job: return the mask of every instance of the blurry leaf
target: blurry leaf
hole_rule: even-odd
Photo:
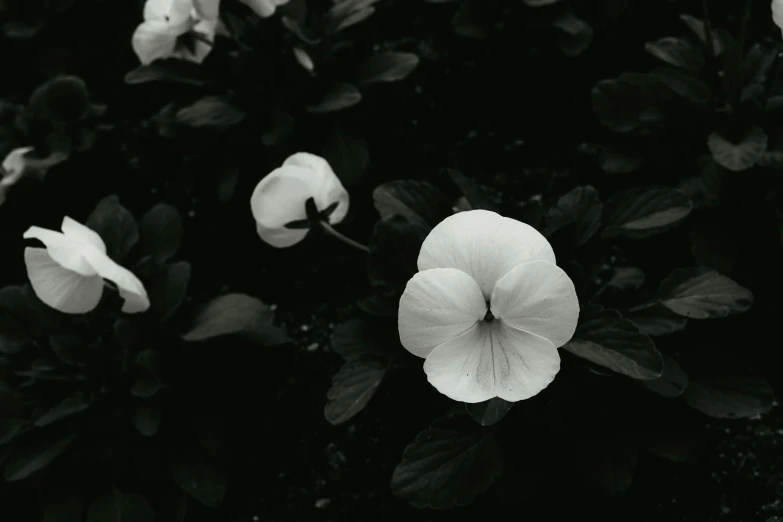
[[[460,171],[453,169],[446,169],[446,173],[463,194],[471,210],[480,209],[494,211],[498,210],[497,205],[491,201],[484,194],[478,183],[473,179],[466,176]]]
[[[701,174],[697,177],[687,178],[682,181],[678,189],[685,193],[692,202],[694,209],[709,208],[717,206],[725,189],[724,188],[723,173],[726,172],[709,157],[709,161],[703,165]]]
[[[503,464],[500,447],[492,435],[476,426],[475,429],[460,429],[433,427],[418,434],[414,442],[405,448],[401,463],[395,468],[391,483],[392,491],[395,496],[417,508],[445,509],[457,506],[466,506],[488,489],[501,472]]]
[[[400,292],[393,290],[389,290],[382,287],[375,287],[375,293],[371,295],[357,299],[357,306],[363,311],[370,315],[378,317],[397,317]]]
[[[114,485],[108,490],[94,497],[90,503],[85,522],[153,522],[155,518],[155,513],[144,496],[134,493],[124,493]]]
[[[620,150],[603,147],[598,156],[600,165],[603,170],[610,174],[623,174],[632,172],[639,169],[644,165],[645,161],[643,157],[637,156]]]
[[[646,307],[639,311],[626,312],[625,318],[629,320],[643,333],[652,336],[658,336],[665,335],[677,332],[685,328],[687,324],[687,319],[674,313],[658,301],[654,306]]]
[[[4,445],[11,441],[25,429],[29,425],[27,421],[22,419],[4,418],[0,418],[0,446]]]
[[[514,405],[514,403],[506,401],[498,397],[486,401],[472,404],[466,403],[465,406],[468,413],[474,420],[483,426],[491,426],[503,419]]]
[[[596,364],[632,378],[642,380],[653,380],[661,376],[664,368],[662,356],[648,336],[640,332],[633,323],[623,318],[617,311],[594,306],[586,312],[582,311],[586,318],[581,320],[572,339],[564,347],[567,351]]]
[[[135,381],[130,390],[131,395],[141,398],[149,398],[156,394],[163,386],[161,375],[161,358],[159,353],[154,349],[148,349],[141,352],[136,356],[135,363]]]
[[[593,88],[591,94],[593,110],[601,124],[614,131],[624,133],[635,129],[643,123],[655,121],[662,119],[663,115],[656,106],[656,92],[659,87],[659,81],[646,74],[638,73],[624,73],[617,77],[599,81]]]
[[[638,239],[662,232],[681,221],[691,212],[692,204],[685,194],[673,188],[651,186],[653,187],[637,187],[619,192],[612,197],[614,209],[609,216],[604,230],[603,237],[624,236],[633,239]]]
[[[779,150],[773,150],[771,151],[766,151],[761,154],[756,162],[757,166],[766,168],[779,169],[777,170],[783,169],[783,151]]]
[[[751,418],[767,412],[772,408],[774,400],[774,391],[764,378],[753,369],[735,365],[722,374],[707,378],[692,378],[689,386],[684,395],[686,402],[692,407],[711,417],[722,418]]]
[[[649,74],[657,79],[679,96],[695,104],[702,105],[708,104],[711,98],[711,94],[709,89],[705,83],[698,78],[685,71],[671,67],[659,67],[652,70]]]
[[[342,110],[358,104],[362,98],[360,91],[353,85],[346,83],[335,83],[318,103],[306,106],[306,108],[309,112],[318,114],[334,112]]]
[[[82,365],[86,363],[88,354],[87,343],[79,337],[67,334],[57,335],[49,337],[49,343],[52,350],[59,360],[65,364],[74,365]]]
[[[550,207],[546,217],[544,229],[542,231],[545,236],[550,236],[566,225],[574,223],[577,227],[576,238],[576,245],[582,245],[589,241],[601,226],[601,219],[603,208],[598,192],[593,186],[581,186],[575,188],[558,199],[556,204]]]
[[[52,487],[46,498],[43,513],[40,522],[82,522],[84,519],[85,506],[86,506],[85,500],[81,494],[59,484],[58,487]]]
[[[767,148],[768,137],[760,127],[753,127],[736,143],[730,141],[717,132],[710,134],[707,143],[709,149],[715,161],[720,165],[731,171],[738,172],[746,170],[755,165]]]
[[[369,166],[370,159],[368,147],[365,139],[357,133],[344,126],[335,126],[325,136],[323,156],[329,163],[344,185],[350,187],[359,183]]]
[[[21,352],[27,344],[27,340],[23,337],[9,332],[4,332],[0,331],[0,353],[5,354],[16,354]]]
[[[368,245],[370,250],[367,259],[368,278],[373,286],[383,286],[401,293],[410,278],[418,271],[417,260],[422,243],[432,228],[426,225],[412,223],[406,218],[398,214],[392,214],[380,220],[376,223]]]
[[[132,214],[120,204],[119,198],[115,195],[110,195],[101,200],[87,219],[86,226],[100,235],[106,245],[108,256],[116,262],[121,262],[138,241],[139,237],[138,225]]]
[[[40,415],[35,419],[34,424],[39,427],[44,427],[52,423],[84,411],[91,407],[92,401],[82,395],[74,395],[65,399]]]
[[[136,407],[134,415],[134,425],[139,433],[147,437],[155,436],[159,428],[162,416],[162,405],[156,401],[145,401]]]
[[[363,21],[374,13],[376,9],[371,6],[380,0],[343,0],[335,3],[326,15],[325,26],[325,34],[331,35],[346,29]]]
[[[24,479],[35,473],[47,467],[65,452],[76,437],[76,433],[72,432],[64,433],[60,430],[44,429],[37,429],[16,443],[5,465],[5,478],[8,483]]]
[[[703,21],[692,16],[687,14],[681,14],[680,17],[681,19],[701,42],[706,44],[707,40],[706,37],[706,29],[705,25]],[[714,30],[713,32],[713,39],[714,37]]]
[[[37,88],[31,95],[27,110],[32,124],[40,124],[45,121],[49,124],[55,122],[60,125],[78,122],[85,117],[89,109],[89,95],[86,85],[82,79],[76,76],[68,75],[60,75],[48,80]]]
[[[282,344],[288,341],[284,330],[273,324],[274,318],[274,313],[267,305],[255,298],[241,294],[227,294],[214,299],[199,310],[195,317],[190,330],[181,337],[187,341],[199,341],[225,335],[237,333],[248,334],[258,339],[262,344],[269,345]]]
[[[681,368],[675,360],[669,357],[664,357],[664,370],[662,375],[657,379],[649,381],[643,381],[642,384],[651,391],[668,398],[674,398],[683,394],[688,386],[689,381],[688,376]]]
[[[182,261],[157,267],[148,277],[144,278],[144,282],[150,302],[150,307],[147,313],[148,316],[162,322],[173,316],[185,300],[191,275],[191,268],[188,262]]]
[[[281,144],[286,139],[292,135],[295,129],[295,120],[289,112],[280,110],[276,110],[270,117],[271,127],[265,127],[265,131],[262,135],[262,141],[265,146],[275,146]]]
[[[396,180],[379,185],[373,192],[373,199],[375,207],[383,219],[398,215],[405,218],[414,225],[433,227],[451,214],[451,206],[447,197],[438,189],[429,183],[412,180]]]
[[[753,301],[752,293],[728,278],[709,268],[696,267],[676,270],[663,281],[659,288],[659,298],[664,305],[677,314],[693,319],[722,318],[732,314],[744,312],[749,309]]]
[[[154,82],[166,82],[183,84],[200,87],[208,85],[206,79],[202,77],[204,71],[196,64],[182,60],[170,59],[172,60],[158,60],[148,65],[142,65],[126,74],[125,81],[128,84],[140,84]]]
[[[674,37],[665,37],[656,41],[646,43],[645,48],[650,54],[672,66],[679,67],[696,72],[700,71],[705,65],[705,59],[701,49],[697,48],[690,44],[686,39]]]
[[[402,80],[412,73],[419,63],[419,57],[412,53],[386,51],[371,55],[370,58],[360,65],[355,74],[357,79],[357,85],[362,86],[377,83],[395,82]]]
[[[170,467],[173,477],[184,491],[207,507],[218,507],[222,502],[226,493],[226,477],[208,458],[203,452],[193,448],[181,446],[170,453]]]
[[[482,0],[462,0],[457,10],[452,19],[451,23],[453,31],[458,35],[466,38],[479,39],[486,37],[488,22],[483,18],[486,18],[486,3]]]
[[[218,96],[207,96],[186,107],[179,110],[176,115],[176,122],[182,125],[195,128],[209,128],[219,130],[225,130],[235,126],[242,122],[245,118],[246,114],[226,99]]]
[[[586,51],[593,39],[594,34],[591,26],[581,19],[576,17],[570,12],[566,12],[552,23],[553,27],[559,30],[558,39],[558,44],[563,53],[570,57],[578,56]]]
[[[766,84],[772,65],[775,63],[778,51],[774,46],[768,47],[760,43],[756,43],[751,48],[746,55],[743,65],[743,70],[745,83]]]
[[[333,377],[332,384],[327,394],[327,401],[324,412],[326,420],[334,426],[348,421],[364,409],[375,393],[387,370],[387,364],[370,356],[364,355],[347,361]]]
[[[155,262],[164,262],[176,255],[179,250],[183,231],[183,223],[179,212],[171,205],[160,203],[154,206],[142,216],[140,223],[141,238],[146,254],[150,254]]]
[[[371,319],[352,319],[336,326],[331,337],[331,349],[346,361],[355,360],[365,354],[380,354],[393,353],[400,347],[396,323],[386,321],[382,322]]]
[[[611,276],[606,283],[606,286],[620,290],[636,290],[641,287],[645,280],[645,275],[643,271],[636,267],[615,267]]]

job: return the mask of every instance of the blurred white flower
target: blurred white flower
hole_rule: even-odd
[[[327,161],[321,157],[308,153],[301,152],[288,157],[280,168],[276,169],[262,179],[256,187],[251,198],[251,210],[257,224],[257,230],[261,239],[274,247],[281,248],[289,247],[303,240],[309,229],[306,207],[307,200],[313,198],[317,212],[327,214],[328,224],[337,224],[345,218],[349,207],[349,195]]]
[[[288,3],[289,0],[239,0],[243,3],[247,5],[259,16],[263,18],[267,18],[273,16],[277,8],[278,7]]]
[[[107,256],[105,243],[96,232],[66,216],[59,232],[32,226],[24,233],[23,238],[40,240],[46,248],[26,247],[24,254],[27,271],[32,287],[36,294],[45,304],[64,313],[77,314],[89,312],[97,306],[102,296],[105,279],[114,283],[124,301],[122,312],[135,313],[146,311],[150,305],[144,286],[133,273],[116,263]]]
[[[301,66],[309,72],[312,73],[314,70],[315,66],[310,56],[303,48],[299,47],[295,47],[293,50],[296,59]]]
[[[142,64],[146,65],[157,59],[168,58],[178,58],[198,63],[202,63],[211,50],[218,23],[217,18],[211,19],[203,17],[196,10],[192,0],[147,0],[144,9],[144,22],[137,27],[132,39],[132,46]]]
[[[772,0],[771,6],[773,22],[783,31],[783,0]]]
[[[0,206],[6,201],[6,195],[11,186],[15,185],[24,174],[27,166],[25,155],[33,150],[32,146],[13,149],[5,158],[2,164],[2,171],[0,181]]]
[[[571,339],[577,325],[579,306],[573,283],[563,270],[556,266],[554,252],[544,236],[528,225],[485,210],[459,212],[447,218],[433,229],[423,243],[418,260],[419,271],[408,283],[399,304],[398,325],[402,344],[410,352],[425,359],[424,369],[430,383],[443,394],[457,401],[475,404],[496,397],[512,402],[527,399],[539,393],[553,381],[560,368],[558,348]]]

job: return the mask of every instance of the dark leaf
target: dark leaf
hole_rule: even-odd
[[[383,218],[399,215],[405,217],[411,224],[431,227],[435,226],[451,214],[451,206],[447,197],[437,188],[430,183],[412,180],[396,180],[377,186],[374,191],[373,198],[375,207]]]
[[[353,85],[346,83],[335,83],[319,102],[305,107],[309,112],[319,114],[335,112],[346,109],[359,103],[362,98],[360,91]]]
[[[667,230],[681,221],[691,213],[692,205],[687,196],[678,190],[667,187],[637,187],[619,192],[612,199],[612,205],[614,209],[609,216],[602,236],[607,237],[622,236],[634,239],[643,238]]]
[[[705,60],[701,49],[695,47],[685,39],[674,37],[665,37],[656,41],[645,44],[646,50],[652,55],[670,65],[697,72],[701,70],[705,64]]]
[[[684,396],[687,403],[692,407],[711,417],[722,418],[752,418],[765,413],[772,408],[774,400],[774,391],[764,378],[754,370],[750,368],[735,365],[724,373],[710,377],[692,378]]]
[[[343,0],[335,3],[326,15],[325,28],[325,34],[331,35],[346,29],[363,21],[374,13],[376,9],[371,6],[380,0]]]
[[[479,403],[465,404],[466,410],[471,417],[477,422],[483,426],[491,426],[503,419],[514,405],[514,403],[506,401],[498,397]]]
[[[662,304],[657,302],[652,305],[644,308],[638,311],[632,311],[626,312],[625,318],[629,320],[643,333],[652,336],[658,336],[665,335],[677,332],[685,328],[687,324],[687,318],[681,316],[674,313]]]
[[[578,56],[586,51],[593,39],[594,33],[592,27],[583,20],[575,16],[570,12],[566,12],[552,23],[552,26],[558,30],[558,44],[563,53],[570,57]]]
[[[164,321],[173,316],[185,300],[191,275],[191,268],[188,262],[182,261],[154,268],[153,274],[143,279],[150,302],[150,307],[148,311],[148,315],[160,321]]]
[[[149,398],[156,394],[163,387],[163,383],[161,375],[161,358],[159,353],[154,349],[148,349],[141,352],[136,356],[135,363],[135,381],[130,391],[131,395],[142,398]]]
[[[181,337],[187,341],[199,341],[229,334],[241,333],[258,339],[262,344],[273,345],[287,343],[287,336],[281,328],[273,324],[274,313],[268,306],[259,300],[250,296],[241,294],[228,294],[214,299],[199,310],[195,317],[190,330]]]
[[[85,522],[153,522],[155,518],[155,513],[144,496],[134,493],[126,493],[117,488],[117,486],[113,486],[108,490],[94,497],[90,503]]]
[[[753,301],[752,293],[728,278],[711,269],[697,267],[676,270],[659,286],[659,298],[664,305],[674,312],[685,317],[694,319],[721,318],[748,310]]]
[[[144,249],[144,253],[150,255],[155,262],[164,262],[175,256],[179,250],[183,231],[182,219],[178,211],[171,205],[161,203],[154,206],[142,216],[140,223],[141,238]]]
[[[353,186],[359,183],[369,166],[370,158],[366,140],[357,133],[344,126],[335,126],[326,134],[325,138],[323,155],[343,183],[347,186]]]
[[[353,319],[340,324],[335,327],[331,338],[331,349],[346,361],[355,360],[365,354],[390,354],[400,347],[396,324],[386,321],[381,321],[369,319]]]
[[[0,446],[4,445],[11,441],[25,429],[29,424],[26,420],[10,418],[0,418]]]
[[[181,60],[170,59],[172,60],[158,60],[148,65],[144,65],[140,66],[126,74],[125,81],[128,84],[140,84],[154,82],[166,82],[184,84],[199,87],[207,85],[207,81],[203,76],[203,70],[199,68],[196,64]]]
[[[657,79],[679,96],[697,105],[707,105],[712,97],[709,89],[705,83],[688,72],[683,70],[670,67],[660,67],[652,70],[649,74]]]
[[[621,439],[617,440],[617,436],[597,437],[590,437],[580,440],[579,469],[587,484],[601,493],[613,497],[621,497],[632,485],[638,462],[638,449],[627,441]]]
[[[674,359],[668,357],[664,357],[664,370],[662,375],[657,379],[649,381],[643,381],[642,384],[650,390],[658,394],[668,398],[674,398],[683,394],[688,386],[689,381],[688,376]]]
[[[664,117],[656,107],[656,93],[659,88],[659,81],[647,75],[639,73],[624,73],[617,77],[599,81],[592,90],[591,95],[593,110],[601,124],[617,132],[628,132],[647,122],[656,121]]]
[[[484,194],[480,185],[474,180],[466,176],[462,173],[454,169],[447,169],[446,171],[450,178],[461,191],[467,202],[470,210],[479,209],[494,211],[498,211],[497,205],[488,198]]]
[[[34,424],[39,427],[43,427],[60,420],[84,411],[88,409],[93,402],[83,395],[74,395],[65,399],[61,402],[50,409],[44,412],[35,419]]]
[[[366,61],[362,63],[356,73],[357,81],[358,85],[362,86],[375,83],[396,82],[404,79],[419,65],[419,57],[412,53],[386,51],[374,54]]]
[[[71,491],[70,488],[59,486],[48,494],[46,499],[42,517],[40,522],[82,522],[84,518],[86,503],[82,495],[77,492]]]
[[[486,18],[486,10],[485,3],[480,0],[462,0],[457,10],[452,19],[451,25],[454,32],[458,35],[466,38],[479,39],[486,38],[488,22],[483,18]]]
[[[147,437],[153,436],[158,432],[162,417],[162,405],[156,401],[145,401],[137,406],[134,413],[134,425],[139,433]]]
[[[563,227],[570,224],[576,224],[576,245],[582,245],[591,239],[601,226],[601,219],[603,207],[597,190],[591,186],[582,186],[575,188],[560,198],[555,205],[550,208],[547,214],[543,231],[544,236],[550,236]]]
[[[716,163],[731,171],[740,172],[748,169],[755,165],[767,148],[768,136],[760,127],[753,127],[737,142],[732,142],[717,132],[710,134],[707,143],[709,149]]]
[[[664,368],[662,356],[648,336],[640,332],[633,323],[623,318],[617,311],[594,306],[583,313],[586,317],[578,327],[572,339],[564,347],[567,351],[601,366],[635,379],[644,380],[653,380],[661,376]]]
[[[76,336],[68,334],[63,334],[49,337],[49,343],[52,350],[59,360],[64,363],[70,365],[82,365],[87,363],[89,354],[87,344],[85,340]]]
[[[5,464],[5,479],[9,482],[25,479],[34,473],[47,467],[65,452],[76,437],[76,433],[71,432],[65,433],[61,431],[49,429],[39,429],[15,444],[13,450]]]
[[[0,353],[5,354],[16,354],[21,352],[27,344],[27,339],[20,335],[9,332],[0,331]]]
[[[118,262],[122,261],[134,245],[138,242],[139,236],[138,224],[130,212],[120,204],[119,198],[115,195],[111,195],[101,200],[88,218],[85,225],[100,235],[106,245],[109,257]]]
[[[401,293],[408,281],[418,270],[417,261],[422,243],[431,229],[428,225],[414,224],[401,215],[390,215],[378,221],[375,226],[369,244],[370,251],[367,258],[368,276],[372,285],[385,287]]]
[[[226,479],[222,471],[201,451],[195,448],[181,447],[170,454],[170,469],[175,480],[186,493],[206,506],[211,507],[218,507],[222,502],[226,492]]]
[[[380,317],[397,317],[400,294],[398,291],[385,289],[382,287],[377,287],[374,294],[357,299],[357,306],[363,311],[373,316]]]
[[[209,128],[219,130],[226,130],[239,124],[245,119],[246,114],[226,99],[219,96],[207,96],[186,107],[179,110],[176,115],[176,122],[182,125],[195,128]]]
[[[324,412],[326,420],[334,426],[348,421],[364,409],[375,393],[387,370],[387,364],[371,356],[364,355],[357,358],[347,361],[333,378],[332,385],[327,394],[327,401]]]
[[[636,290],[641,287],[645,280],[645,275],[643,271],[636,267],[615,267],[611,276],[606,283],[606,287],[615,288],[619,290]]]

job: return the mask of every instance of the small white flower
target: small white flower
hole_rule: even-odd
[[[472,210],[452,215],[437,225],[423,242],[418,260],[419,271],[408,283],[399,304],[398,323],[401,342],[406,349],[425,360],[424,369],[430,383],[443,394],[457,401],[475,403],[498,397],[511,402],[527,399],[537,394],[553,381],[561,366],[557,348],[569,341],[577,325],[579,306],[573,283],[562,269],[556,266],[554,252],[544,236],[528,225],[485,210]]]
[[[307,200],[312,198],[319,212],[329,211],[328,222],[333,225],[341,222],[346,216],[349,206],[349,195],[327,161],[321,157],[308,153],[301,152],[288,157],[280,168],[276,169],[259,182],[251,196],[251,210],[257,224],[257,230],[261,239],[274,247],[281,248],[289,247],[303,240],[308,231],[306,225],[288,229],[286,225],[295,222],[303,223],[307,221],[306,204]]]
[[[783,0],[772,0],[771,6],[773,22],[783,31]]]
[[[203,62],[213,46],[209,43],[214,41],[218,20],[203,18],[197,13],[192,0],[147,0],[144,9],[144,22],[137,27],[132,39],[132,46],[141,63],[146,65],[157,59],[170,58],[177,58],[199,63]]]
[[[84,225],[66,216],[59,232],[32,226],[24,233],[23,238],[40,240],[46,248],[26,248],[24,254],[28,277],[36,294],[45,304],[64,313],[77,314],[89,312],[97,306],[102,296],[105,279],[115,283],[120,295],[124,300],[122,311],[126,313],[136,313],[146,311],[150,305],[147,294],[141,282],[133,273],[116,263],[107,256],[105,244],[98,234]]]
[[[259,16],[263,18],[267,18],[273,16],[277,8],[278,7],[287,4],[289,0],[239,0],[243,3],[247,5]]]

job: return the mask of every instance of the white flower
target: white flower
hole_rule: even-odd
[[[557,349],[571,339],[577,324],[579,306],[573,283],[556,264],[553,250],[545,238],[532,227],[489,211],[473,210],[458,213],[447,218],[433,229],[423,243],[418,260],[419,271],[408,283],[399,304],[398,325],[402,345],[413,354],[426,359],[423,367],[430,383],[443,394],[457,401],[475,403],[499,397],[507,401],[520,401],[536,395],[553,381],[561,365]]]
[[[773,0],[771,5],[773,22],[783,31],[783,0]]]
[[[25,155],[33,150],[32,146],[13,149],[4,159],[2,165],[2,177],[0,180],[0,206],[5,202],[7,191],[21,179],[27,167],[27,162]]]
[[[349,207],[349,197],[348,193],[326,160],[313,154],[301,152],[288,157],[280,168],[276,169],[259,182],[251,196],[251,209],[257,225],[257,231],[262,240],[277,248],[289,247],[303,240],[308,232],[306,206],[307,199],[312,198],[319,213],[328,213],[327,219],[330,224],[337,224],[345,218]],[[297,222],[294,229],[285,225]]]
[[[243,3],[247,5],[259,16],[263,18],[267,18],[273,15],[278,7],[287,4],[289,0],[239,0]]]
[[[209,43],[214,41],[218,20],[200,17],[191,0],[147,0],[144,9],[144,22],[137,27],[132,39],[132,46],[142,64],[146,65],[157,59],[168,58],[177,58],[199,63],[203,62],[213,46]]]
[[[105,243],[96,232],[66,216],[62,224],[62,233],[33,226],[24,233],[23,238],[40,240],[46,248],[26,248],[24,254],[27,271],[32,287],[38,297],[47,305],[65,313],[77,314],[89,312],[97,306],[102,296],[105,278],[117,285],[120,296],[124,299],[123,312],[134,313],[146,311],[150,305],[145,289],[137,277],[130,271],[116,263],[107,256]]]

